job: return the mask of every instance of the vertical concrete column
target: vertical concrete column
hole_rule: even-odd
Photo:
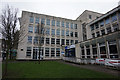
[[[110,24],[112,33],[114,31],[112,25],[111,21]],[[110,20],[113,20],[111,18],[110,16]]]
[[[100,48],[99,43],[95,44],[97,45],[97,57],[100,58]]]
[[[82,50],[80,46],[80,50],[79,48],[80,52],[77,52],[80,54],[80,58],[82,58]]]
[[[51,57],[51,48],[49,46],[49,57]]]
[[[33,48],[35,47],[31,47],[31,59],[33,59]],[[26,48],[26,50],[27,50],[27,49]]]
[[[45,47],[43,47],[43,58],[45,58]]]
[[[84,44],[84,48],[85,58],[87,58],[86,46]]]
[[[56,56],[56,47],[55,49],[55,58]],[[60,56],[61,58],[61,53]],[[61,52],[61,49],[60,50]]]
[[[110,53],[108,41],[105,41],[106,46],[106,50],[107,58],[110,58]]]
[[[91,58],[93,58],[93,54],[92,45],[90,45],[90,54]]]
[[[81,58],[81,53],[82,55],[81,50],[80,44],[76,44],[75,47],[75,54],[77,58]]]

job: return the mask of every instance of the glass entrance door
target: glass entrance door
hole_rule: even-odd
[[[33,59],[37,59],[38,49],[39,48],[35,47],[33,49]]]

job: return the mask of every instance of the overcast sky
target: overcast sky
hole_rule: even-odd
[[[41,14],[45,14],[54,16],[66,18],[75,20],[78,16],[86,10],[89,10],[101,13],[103,13],[103,14],[114,8],[118,6],[118,4],[119,0],[0,0],[0,12],[1,14],[1,10],[7,5],[9,5],[13,7],[13,8],[17,8],[19,9],[19,13],[18,15],[20,18],[22,11],[23,10],[33,12],[39,13]],[[19,23],[17,26],[19,30]],[[1,35],[0,37],[1,39]]]
[[[19,10],[19,18],[21,15],[22,10],[30,11],[32,12],[36,12],[38,13],[50,15],[60,17],[71,19],[76,19],[83,11],[88,10],[89,10],[101,13],[105,13],[110,10],[116,7],[117,5],[118,7],[118,4],[119,0],[0,0],[0,10],[6,6],[4,5],[8,5],[7,4],[14,7],[14,8],[18,8]]]

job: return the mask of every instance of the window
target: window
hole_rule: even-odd
[[[33,33],[33,26],[31,25],[29,25],[28,30],[28,32]]]
[[[88,57],[90,54],[90,48],[88,48],[87,50],[86,48],[87,57],[90,58]]]
[[[49,56],[49,48],[45,48],[45,56]]]
[[[46,22],[47,25],[50,25],[50,19],[47,19]]]
[[[55,38],[51,38],[51,44],[55,44]]]
[[[62,29],[61,35],[64,36],[65,35],[65,31],[63,30]]]
[[[31,56],[31,47],[27,47],[26,56]]]
[[[75,44],[79,43],[78,42],[78,40],[75,40]]]
[[[97,54],[97,48],[96,44],[94,44],[92,45],[93,55]],[[93,57],[96,58],[98,56]]]
[[[66,28],[69,28],[69,24],[70,23],[66,22]]]
[[[110,23],[110,19],[108,17],[105,21],[106,24]]]
[[[46,30],[46,35],[50,35],[50,29],[48,27]]]
[[[118,15],[114,14],[110,17],[112,18],[112,22],[117,21],[117,16]]]
[[[52,35],[55,35],[55,29],[52,29]]]
[[[107,32],[108,34],[112,32],[111,29],[111,27],[106,28],[107,30]]]
[[[39,23],[39,18],[36,18],[35,23]]]
[[[43,17],[41,20],[41,24],[45,24],[45,19]]]
[[[100,27],[103,27],[104,25],[104,21],[101,21],[100,23]]]
[[[28,36],[28,43],[32,43],[32,36]]]
[[[74,40],[71,40],[71,46],[74,42]]]
[[[38,26],[35,26],[35,31],[34,29],[35,33],[37,33],[39,32]]]
[[[106,49],[104,41],[103,43],[99,43],[100,47],[100,53],[101,55],[102,53],[101,58],[106,58]]]
[[[56,48],[56,56],[60,56],[60,48]]]
[[[70,27],[71,25],[71,29],[73,29],[73,23],[71,23]]]
[[[94,29],[94,25],[89,26],[91,27],[91,31],[95,30]]]
[[[66,39],[66,45],[69,45],[69,41],[70,40]]]
[[[63,27],[64,27],[64,23],[63,20],[61,24],[62,26]]]
[[[74,24],[74,28],[77,29],[77,24]]]
[[[30,17],[30,23],[34,23],[34,18],[32,17]]]
[[[99,27],[98,23],[96,23],[95,26],[96,29],[100,28]]]
[[[40,39],[42,44],[44,44],[44,37],[40,37],[42,38]]]
[[[61,45],[65,45],[65,40],[63,38],[61,41]]]
[[[102,35],[105,35],[105,30],[101,30]]]
[[[40,33],[43,34],[44,34],[45,29],[43,28],[42,27]]]
[[[109,44],[110,55],[111,54],[117,54],[118,53],[116,43],[116,41],[112,41],[108,42]]]
[[[52,20],[52,26],[55,26],[55,20]]]
[[[81,47],[82,56],[83,55],[85,55],[84,51],[84,47]]]
[[[60,29],[57,29],[56,34],[58,36],[60,36]]]
[[[114,31],[118,31],[119,29],[118,24],[114,24],[113,27]]]
[[[60,27],[60,21],[57,21],[56,25],[58,26],[56,27]]]
[[[69,36],[69,31],[66,31],[66,36]]]
[[[92,15],[89,15],[89,19],[92,19]]]
[[[95,38],[95,33],[92,33],[92,38]]]
[[[46,38],[46,44],[49,44],[49,38]]]
[[[98,32],[96,32],[97,37],[101,36],[100,35],[100,33]]]
[[[78,37],[78,33],[76,31],[75,33],[75,37]]]
[[[56,39],[56,44],[59,44],[60,46],[60,39]]]
[[[55,56],[55,48],[51,48],[51,57]]]
[[[34,38],[34,44],[38,44],[38,37],[36,35]]]
[[[73,37],[73,33],[72,30],[70,34],[71,36],[72,37]]]

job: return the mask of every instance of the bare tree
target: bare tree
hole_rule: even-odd
[[[6,49],[6,53],[5,68],[4,75],[8,74],[7,73],[8,58],[9,52],[10,54],[10,59],[11,57],[11,51],[14,47],[16,43],[15,44],[16,40],[19,41],[16,39],[16,35],[17,27],[16,29],[17,25],[16,27],[18,19],[17,15],[18,13],[18,9],[14,9],[8,5],[7,6],[7,7],[2,10],[2,13],[0,17],[1,22],[2,26],[1,25],[2,31],[2,36],[5,40],[7,48]]]

